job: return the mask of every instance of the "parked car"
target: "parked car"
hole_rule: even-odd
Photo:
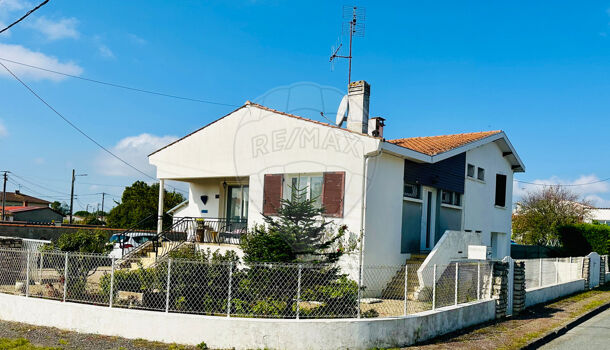
[[[135,249],[139,246],[149,241],[156,239],[156,235],[152,233],[148,232],[131,232],[125,233],[115,234],[111,236],[110,241],[113,245],[113,249],[109,254],[110,257],[118,258],[122,258],[126,254]]]

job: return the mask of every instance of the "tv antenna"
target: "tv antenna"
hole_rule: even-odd
[[[353,37],[364,37],[365,33],[365,23],[366,13],[365,8],[361,7],[343,5],[343,18],[344,20],[342,29],[344,33],[349,33],[349,56],[340,55],[338,54],[343,44],[339,44],[330,57],[331,65],[335,58],[345,58],[349,60],[348,80],[348,84],[351,83],[352,52]]]

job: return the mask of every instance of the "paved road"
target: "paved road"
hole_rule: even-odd
[[[553,349],[561,350],[565,349],[572,350],[599,349],[606,349],[610,348],[610,310],[607,310],[594,317],[569,331],[564,335],[540,348],[548,350]]]

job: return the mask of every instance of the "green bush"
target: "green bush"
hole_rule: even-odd
[[[601,255],[609,254],[609,246],[608,242],[610,238],[610,226],[595,224],[572,224],[559,227],[559,235],[565,255],[578,256],[586,255],[593,251]]]

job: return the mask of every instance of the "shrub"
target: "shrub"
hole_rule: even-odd
[[[609,254],[608,241],[610,238],[610,227],[605,225],[593,224],[572,224],[559,227],[559,234],[562,246],[566,255],[579,256],[587,255],[589,253],[593,251],[601,255]]]

